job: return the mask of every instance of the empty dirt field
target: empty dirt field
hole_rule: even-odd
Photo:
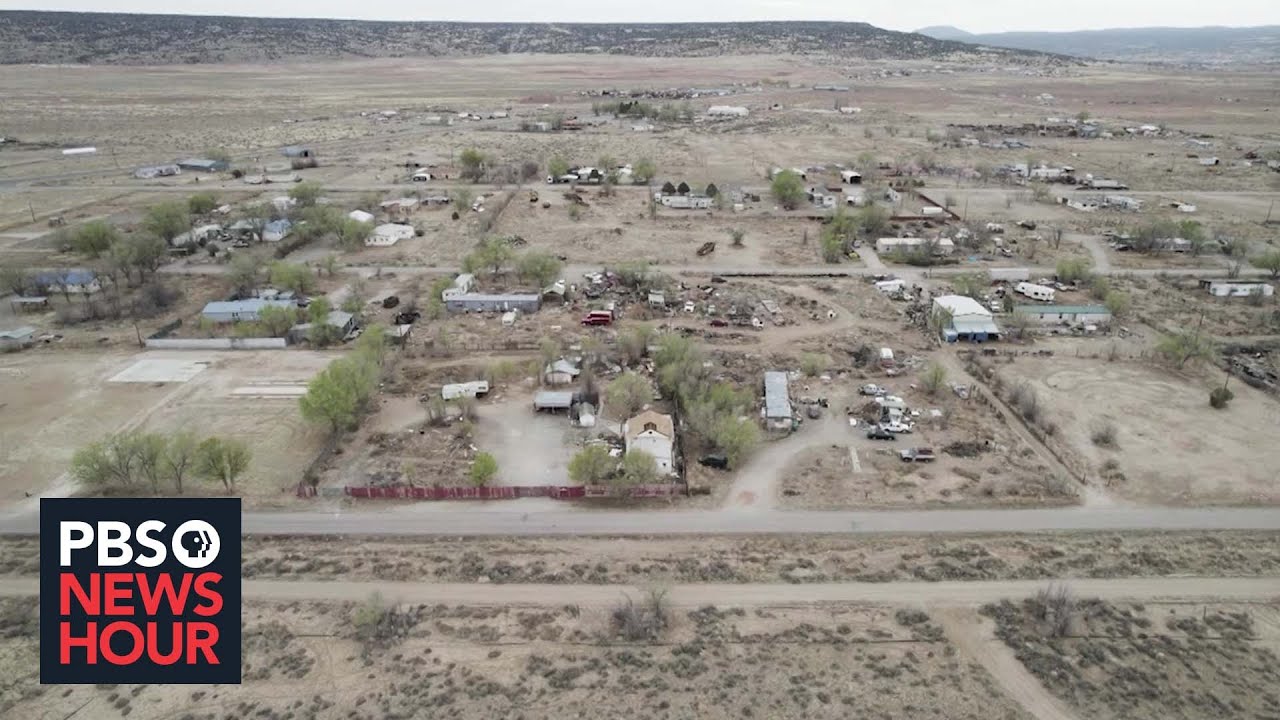
[[[78,490],[66,474],[74,450],[113,433],[138,429],[150,432],[192,431],[200,437],[215,435],[245,440],[254,456],[240,484],[239,493],[252,503],[289,496],[283,492],[297,484],[301,471],[319,449],[324,434],[302,422],[297,402],[311,377],[339,354],[267,351],[255,352],[155,351],[133,355],[62,352],[51,349],[5,356],[0,361],[0,449],[3,501],[13,503],[26,494],[73,494]],[[212,485],[195,485],[190,492],[218,492]]]
[[[1059,430],[1053,441],[1093,467],[1092,477],[1102,477],[1107,492],[1117,499],[1158,504],[1273,504],[1280,501],[1280,489],[1272,454],[1274,431],[1280,421],[1280,404],[1273,398],[1238,381],[1230,384],[1236,397],[1225,410],[1213,410],[1208,403],[1209,390],[1222,382],[1221,374],[1188,370],[1177,374],[1148,364],[1098,361],[1058,357],[1051,360],[1023,358],[999,370],[1006,386],[1029,382]],[[1098,445],[1093,436],[1098,429],[1111,426],[1116,429],[1114,446]]]

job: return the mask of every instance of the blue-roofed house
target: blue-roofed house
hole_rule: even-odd
[[[290,234],[292,227],[292,223],[286,219],[281,219],[266,223],[263,227],[262,240],[266,242],[277,242],[282,240]]]
[[[69,268],[63,269],[44,271],[37,273],[34,280],[37,285],[58,292],[82,294],[93,294],[102,290],[100,280],[94,271],[81,268]]]
[[[221,323],[234,322],[257,322],[260,318],[260,312],[267,307],[296,308],[297,302],[290,300],[266,300],[254,298],[245,300],[231,301],[217,301],[208,303],[202,311],[202,317],[212,321]]]

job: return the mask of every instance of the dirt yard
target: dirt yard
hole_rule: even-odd
[[[1208,391],[1221,382],[1220,373],[1187,372],[1175,374],[1149,364],[1059,357],[1052,359],[1021,358],[1000,370],[1005,386],[1026,382],[1036,390],[1058,430],[1056,440],[1093,468],[1093,477],[1102,477],[1108,493],[1121,500],[1178,505],[1277,503],[1280,499],[1274,465],[1267,451],[1274,426],[1280,421],[1280,406],[1275,399],[1242,383],[1232,383],[1235,400],[1222,412],[1209,408]],[[1093,439],[1101,428],[1115,427],[1115,442],[1100,444]]]
[[[252,505],[285,501],[323,440],[323,432],[307,426],[300,417],[297,401],[310,378],[338,354],[303,352],[208,352],[154,351],[131,355],[94,355],[51,349],[5,356],[0,361],[0,382],[4,388],[0,432],[3,438],[3,498],[6,503],[18,502],[27,494],[74,494],[78,489],[65,473],[75,449],[113,433],[136,429],[163,433],[186,427],[201,436],[218,435],[247,441],[254,458],[237,491]],[[190,490],[215,492],[221,488],[197,485]]]

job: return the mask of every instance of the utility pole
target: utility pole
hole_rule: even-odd
[[[1273,199],[1270,204],[1267,215],[1264,225],[1269,225],[1271,221],[1272,213],[1275,204],[1275,200]]]
[[[33,224],[37,219],[31,201],[28,201],[28,208],[32,218]]]

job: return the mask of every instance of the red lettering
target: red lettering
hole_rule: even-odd
[[[214,651],[214,646],[218,641],[219,635],[217,626],[206,622],[193,622],[187,624],[187,645],[188,649],[186,663],[190,665],[198,664],[197,651],[204,657],[204,662],[210,665],[219,665],[220,661]]]
[[[59,622],[59,634],[60,664],[65,665],[71,664],[71,650],[76,647],[84,647],[86,651],[86,663],[90,665],[97,665],[97,622],[87,622],[86,633],[85,637],[74,637],[71,633],[71,622]]]
[[[109,624],[103,629],[100,642],[101,656],[108,662],[115,665],[130,665],[137,661],[146,649],[142,630],[135,624],[124,621],[117,621]],[[120,655],[111,648],[111,638],[118,632],[124,632],[132,638],[133,647],[126,655]],[[148,624],[154,626],[154,622]]]
[[[155,587],[151,587],[150,580],[146,574],[138,573],[139,593],[146,615],[155,616],[162,596],[167,598],[169,607],[173,615],[180,615],[184,613],[191,584],[191,573],[183,573],[179,591],[175,589],[172,574],[162,574],[157,578]]]
[[[198,605],[192,610],[198,615],[205,617],[214,616],[221,612],[224,603],[221,593],[209,587],[209,585],[219,583],[223,577],[220,573],[212,572],[200,573],[195,582],[195,593],[209,603],[205,605]]]
[[[89,577],[89,590],[87,594],[78,577],[71,573],[59,573],[60,614],[64,616],[71,614],[71,595],[74,594],[78,600],[78,604],[87,614],[94,615],[100,614],[99,573],[91,573]]]
[[[131,603],[120,604],[120,601],[130,601],[134,595],[131,586],[135,575],[131,573],[106,573],[103,578],[105,586],[105,607],[102,614],[108,616],[122,616],[135,614],[135,610]],[[120,587],[121,583],[125,587]]]
[[[176,622],[169,624],[172,630],[171,651],[167,654],[162,654],[158,647],[158,637],[159,631],[156,622],[147,622],[147,654],[152,661],[160,665],[170,665],[176,663],[182,655],[183,645],[182,623]]]

